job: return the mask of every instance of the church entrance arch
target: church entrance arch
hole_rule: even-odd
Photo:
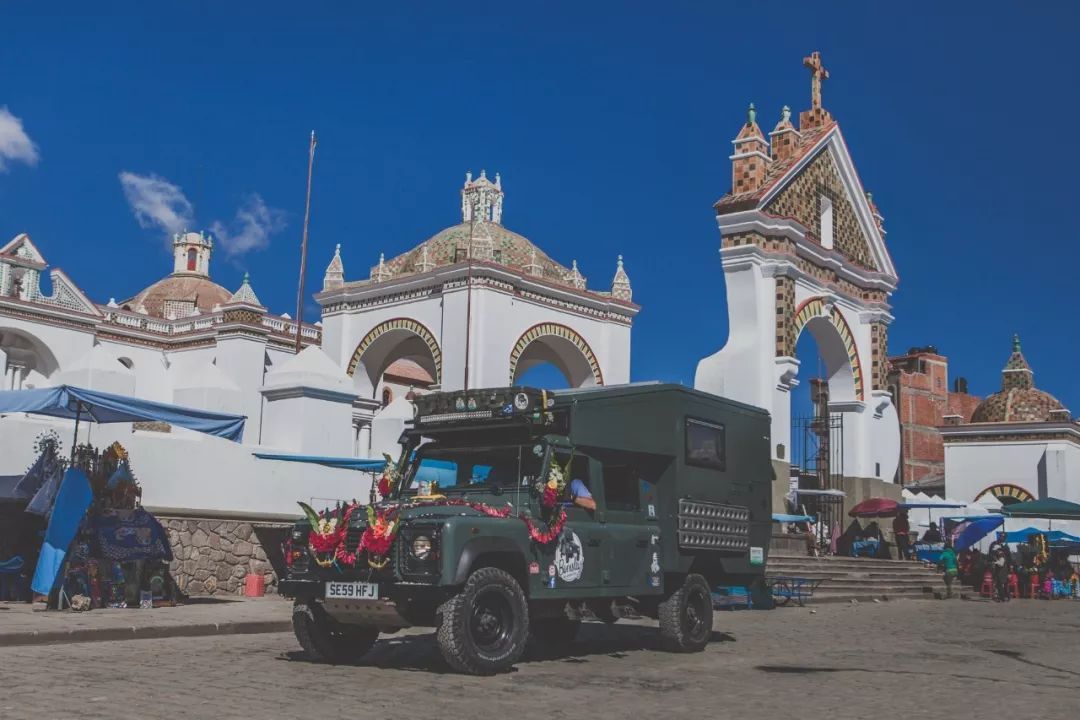
[[[861,363],[856,342],[849,326],[840,311],[828,297],[815,297],[805,301],[800,307],[793,318],[793,327],[796,343],[804,330],[809,331],[817,345],[819,354],[824,366],[824,375],[829,387],[829,398],[831,402],[864,401],[864,383]]]
[[[407,360],[417,364],[437,385],[441,382],[442,370],[442,353],[436,338],[423,324],[409,318],[396,318],[379,324],[365,335],[356,348],[347,367],[347,372],[354,380],[354,386],[360,396],[374,399],[376,390],[386,370],[396,361]]]
[[[578,387],[604,384],[600,365],[592,349],[580,334],[565,325],[554,323],[541,323],[527,330],[515,343],[510,356],[509,381],[511,385],[517,384],[519,378],[530,370],[542,364],[551,364],[563,375],[570,387]]]

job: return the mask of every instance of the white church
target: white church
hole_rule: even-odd
[[[118,440],[128,449],[144,487],[144,503],[163,514],[279,519],[294,515],[296,499],[331,500],[367,496],[367,477],[356,472],[257,459],[252,452],[370,458],[393,451],[404,421],[412,416],[410,393],[512,384],[537,363],[554,364],[572,387],[629,381],[630,333],[635,313],[630,282],[619,258],[609,291],[590,289],[575,260],[568,267],[553,260],[529,240],[502,225],[504,193],[498,175],[494,179],[468,176],[461,192],[462,220],[391,260],[381,257],[365,279],[347,281],[339,244],[316,298],[322,307],[322,322],[299,327],[304,351],[295,355],[296,321],[263,307],[247,277],[234,292],[211,280],[212,238],[202,233],[184,232],[174,237],[172,272],[127,300],[98,303],[89,299],[63,270],[49,267],[44,255],[27,234],[21,234],[0,249],[0,366],[5,390],[64,384],[247,416],[242,446],[171,427],[90,425],[78,440],[100,446]],[[0,417],[0,475],[19,474],[32,459],[33,440],[45,427],[55,427],[63,438],[70,438],[71,423],[30,416]],[[51,291],[42,290],[42,277],[47,271]]]

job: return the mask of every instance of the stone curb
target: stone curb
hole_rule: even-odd
[[[110,641],[137,640],[239,634],[254,634],[287,632],[292,630],[291,620],[265,620],[179,625],[111,627],[105,628],[83,628],[64,631],[37,631],[4,633],[0,634],[0,648],[4,647]]]

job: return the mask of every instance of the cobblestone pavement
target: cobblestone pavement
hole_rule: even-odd
[[[0,648],[0,718],[234,718],[325,717],[370,718],[493,717],[769,717],[838,718],[990,717],[1013,718],[1075,716],[1080,709],[1080,601],[1006,603],[910,601],[759,612],[722,612],[716,616],[714,643],[701,655],[672,655],[656,651],[654,627],[633,623],[584,626],[570,658],[540,662],[522,662],[510,673],[487,679],[448,674],[430,632],[410,632],[384,638],[360,666],[321,666],[307,662],[290,633]]]

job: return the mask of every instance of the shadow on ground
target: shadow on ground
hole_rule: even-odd
[[[528,653],[518,664],[541,662],[558,662],[576,664],[588,663],[591,657],[601,656],[618,659],[626,658],[633,652],[660,650],[658,629],[650,626],[594,623],[583,623],[569,653],[564,655],[539,657]],[[402,635],[382,635],[372,650],[361,660],[351,664],[360,667],[372,667],[442,674],[452,672],[441,656],[435,637],[433,633]],[[280,659],[292,662],[312,663],[301,649],[283,653]],[[727,633],[713,631],[711,639],[712,643],[735,642],[735,637]]]

